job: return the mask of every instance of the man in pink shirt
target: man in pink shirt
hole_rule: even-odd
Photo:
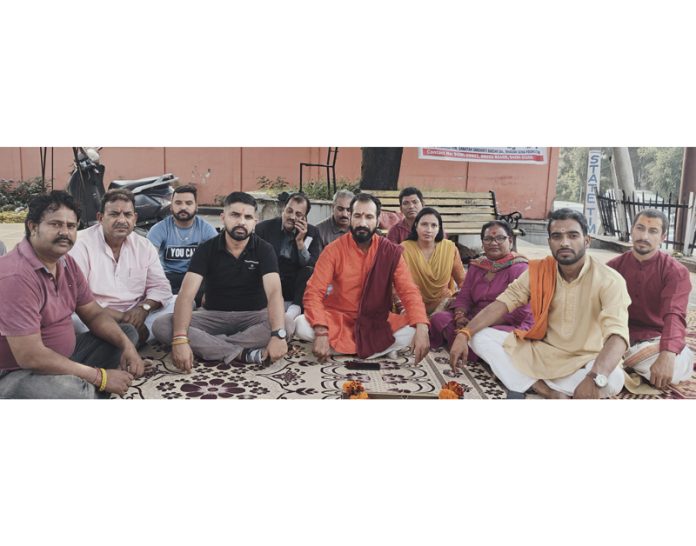
[[[98,224],[82,231],[70,254],[78,264],[88,281],[96,300],[117,322],[132,324],[139,331],[141,343],[151,338],[151,324],[160,313],[172,313],[174,303],[170,284],[165,274],[156,249],[146,238],[134,233],[137,218],[133,193],[126,189],[107,190],[101,201],[100,211],[97,215]]]
[[[143,374],[144,366],[133,344],[137,339],[137,330],[127,323],[120,327],[95,301],[84,277],[76,263],[67,253],[74,244],[79,220],[77,209],[71,196],[65,192],[55,191],[36,197],[30,202],[25,227],[26,237],[8,254],[0,259],[0,298],[2,305],[0,316],[0,398],[94,398],[98,392],[124,394],[134,378]],[[75,311],[91,331],[76,337],[71,318]]]
[[[624,367],[632,370],[650,381],[655,387],[662,389],[691,377],[693,370],[693,354],[686,344],[686,312],[691,288],[690,275],[686,268],[666,253],[660,251],[660,246],[667,236],[668,219],[662,212],[654,209],[645,209],[635,217],[631,233],[634,248],[606,263],[624,277],[632,303],[629,308],[629,329],[631,346],[625,355]]]

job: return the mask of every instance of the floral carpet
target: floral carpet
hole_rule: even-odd
[[[383,358],[378,360],[381,364],[380,371],[358,371],[346,369],[345,364],[351,357],[337,355],[320,365],[311,353],[311,344],[299,341],[291,341],[287,357],[269,365],[248,365],[218,362],[197,361],[191,374],[183,374],[174,367],[167,348],[156,343],[147,346],[140,354],[149,361],[144,376],[134,381],[126,395],[118,398],[139,399],[256,399],[341,399],[341,386],[347,380],[360,380],[367,392],[375,397],[404,398],[436,398],[442,385],[454,379],[464,387],[464,399],[503,399],[507,397],[506,389],[483,363],[469,363],[465,369],[455,373],[450,370],[448,353],[443,349],[432,351],[418,366],[406,355],[393,359]],[[615,399],[696,399],[696,374],[689,379],[657,395],[635,395],[624,389]],[[687,344],[696,352],[696,309],[688,314]],[[537,398],[534,394],[526,398]]]

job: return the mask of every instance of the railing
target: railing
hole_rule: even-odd
[[[660,210],[665,214],[668,220],[668,229],[667,238],[662,247],[683,250],[685,242],[681,234],[677,233],[677,216],[688,213],[689,205],[680,203],[670,194],[666,200],[657,194],[652,197],[646,196],[644,192],[635,192],[628,197],[622,190],[622,198],[618,201],[612,194],[597,195],[597,199],[604,235],[616,236],[623,241],[628,241],[633,220],[640,211],[649,208]],[[625,232],[621,228],[619,202],[623,207],[627,227]],[[694,233],[688,233],[689,249],[694,249],[693,239]]]

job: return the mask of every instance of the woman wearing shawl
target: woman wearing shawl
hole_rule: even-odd
[[[444,309],[453,295],[464,279],[465,273],[457,246],[451,241],[444,239],[444,234],[441,215],[434,209],[427,206],[421,210],[416,217],[410,235],[401,244],[404,248],[403,256],[414,280],[420,291],[428,314]]]
[[[449,310],[436,313],[431,316],[430,337],[431,348],[435,349],[446,344],[448,348],[456,335],[455,330],[466,326],[469,321],[506,289],[508,285],[528,269],[527,259],[511,251],[512,241],[512,229],[506,222],[495,220],[482,225],[481,236],[484,256],[471,261],[466,277],[456,300]],[[493,327],[506,332],[517,328],[527,330],[533,326],[532,313],[528,304],[504,316],[500,324]],[[470,348],[468,357],[468,361],[477,361],[478,357]]]

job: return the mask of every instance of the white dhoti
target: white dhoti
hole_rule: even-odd
[[[470,342],[471,347],[491,368],[493,372],[505,386],[508,390],[523,393],[529,390],[538,379],[530,377],[524,374],[516,367],[503,347],[503,343],[510,333],[490,328],[485,328],[474,335]],[[567,376],[558,378],[542,380],[552,389],[572,397],[576,389],[590,371],[594,362],[594,358],[582,368]],[[608,384],[599,390],[600,398],[612,397],[620,392],[624,384],[624,375],[622,370],[618,365],[608,377]]]
[[[415,328],[410,326],[405,326],[393,333],[395,340],[393,344],[383,351],[370,355],[367,359],[373,359],[391,352],[399,350],[409,346],[412,341],[415,334]],[[303,313],[295,319],[295,337],[304,341],[313,342],[315,338],[314,329],[308,322]],[[332,347],[331,349],[332,354],[337,354]]]
[[[660,350],[659,351],[660,338],[637,343],[631,346],[624,355],[624,368],[630,368],[644,378],[650,381],[651,368],[659,356]],[[673,385],[690,378],[693,374],[694,354],[687,345],[680,353],[676,355],[672,380]]]

